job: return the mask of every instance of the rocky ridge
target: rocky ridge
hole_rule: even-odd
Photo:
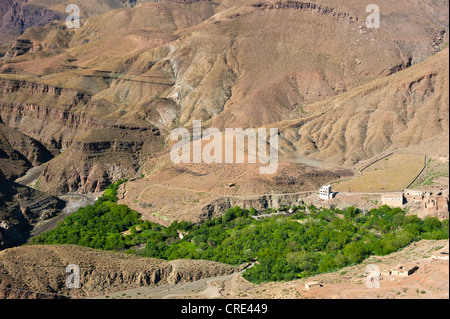
[[[153,286],[164,283],[174,284],[238,272],[241,268],[208,261],[165,261],[111,252],[94,250],[87,248],[67,245],[65,246],[26,246],[10,249],[0,252],[0,298],[21,298],[25,299],[44,298],[67,298],[90,297],[145,286]],[[76,264],[80,270],[80,289],[67,289],[66,280],[69,274],[65,272],[67,265]],[[18,263],[22,267],[15,267]]]

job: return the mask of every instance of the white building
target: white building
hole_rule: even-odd
[[[333,199],[333,195],[334,195],[332,191],[331,190],[331,186],[332,185],[322,186],[319,192],[319,198],[323,200],[328,200]]]
[[[382,205],[387,205],[391,207],[403,207],[404,203],[404,198],[403,193],[395,193],[391,194],[383,194],[382,197]]]

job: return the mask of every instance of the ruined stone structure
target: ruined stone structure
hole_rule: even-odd
[[[387,205],[393,207],[402,207],[406,204],[417,205],[421,205],[422,209],[429,213],[438,212],[449,212],[449,199],[448,195],[440,192],[436,194],[429,192],[418,190],[407,189],[402,193],[382,194],[382,204]]]
[[[441,195],[427,194],[424,197],[423,204],[423,208],[429,212],[448,212],[449,210],[449,198]]]
[[[404,194],[405,198],[408,203],[421,203],[423,202],[424,194],[425,194],[423,191],[419,190],[415,190],[407,189]]]

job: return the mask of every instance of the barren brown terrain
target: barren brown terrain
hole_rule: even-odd
[[[144,286],[155,286],[163,283],[174,284],[198,280],[205,278],[227,275],[239,271],[239,268],[208,261],[165,261],[112,252],[101,251],[75,246],[64,245],[60,246],[24,246],[5,250],[0,252],[0,298],[23,298],[27,299],[44,298],[77,298],[93,296]],[[70,275],[66,271],[66,267],[72,264],[77,264],[80,270],[80,289],[68,289],[66,285],[66,278]]]
[[[351,175],[351,170],[333,170],[318,169],[302,165],[286,163],[280,164],[276,175],[261,175],[259,171],[260,164],[185,164],[175,165],[166,157],[157,158],[156,170],[148,172],[144,178],[128,182],[121,189],[119,193],[120,202],[142,213],[145,218],[163,225],[167,225],[176,220],[188,220],[196,222],[218,216],[231,207],[238,206],[248,209],[252,207],[261,211],[271,207],[275,208],[288,206],[296,202],[299,197],[317,189],[324,183],[328,181]]]
[[[446,250],[448,252],[448,241],[422,241],[389,256],[383,257],[371,257],[360,265],[344,268],[339,271],[290,282],[268,283],[257,285],[248,282],[238,273],[220,277],[207,279],[175,286],[166,284],[156,288],[143,287],[101,296],[103,298],[166,299],[203,299],[207,298],[246,299],[449,299],[449,260],[434,260],[432,255],[437,255],[437,251]],[[383,274],[380,278],[380,288],[367,288],[366,281],[367,266],[377,265],[382,273],[395,268],[399,265],[418,265],[418,270],[409,277],[387,276]],[[322,285],[306,289],[305,284],[311,282],[317,282]]]

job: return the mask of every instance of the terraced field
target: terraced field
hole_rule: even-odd
[[[416,154],[394,154],[390,156],[374,163],[361,172],[361,175],[353,178],[349,180],[335,183],[333,187],[336,191],[343,192],[380,192],[401,191],[408,187],[421,172],[423,170],[425,163],[425,156]]]
[[[419,177],[413,184],[412,187],[417,188],[421,187],[421,188],[433,186],[447,186],[448,188],[449,182],[449,164],[448,160],[445,160],[441,158],[431,158],[427,160],[427,166],[423,173]]]

